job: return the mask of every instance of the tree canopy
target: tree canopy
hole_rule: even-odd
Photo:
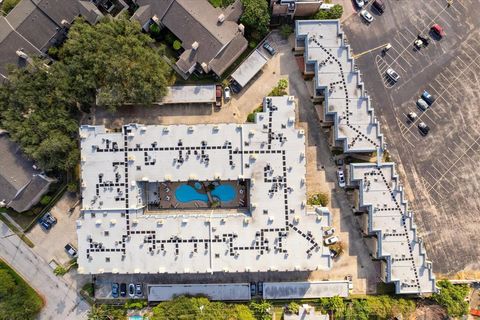
[[[255,320],[251,310],[246,305],[228,304],[220,302],[212,302],[203,297],[191,297],[181,296],[172,300],[163,302],[152,309],[153,315],[150,319],[155,320],[172,319],[195,320]]]
[[[242,0],[243,8],[243,13],[239,21],[246,26],[251,32],[259,34],[255,38],[261,39],[268,31],[270,19],[270,14],[267,1],[249,0]]]
[[[465,299],[469,293],[469,289],[467,285],[453,285],[450,281],[446,280],[441,280],[437,282],[437,286],[439,287],[440,291],[432,296],[433,300],[437,302],[440,305],[446,310],[448,315],[452,317],[460,317],[468,313],[468,308],[469,304]]]
[[[48,68],[40,61],[34,59],[32,63],[21,69],[10,69],[8,81],[0,87],[0,127],[8,131],[12,140],[20,144],[23,151],[43,169],[65,171],[73,168],[78,161],[79,155],[77,144],[79,108],[87,108],[96,104],[107,106],[112,110],[125,103],[149,104],[160,99],[166,92],[167,81],[165,76],[171,71],[157,51],[150,46],[152,39],[147,35],[142,33],[139,24],[122,17],[114,20],[107,18],[93,26],[80,19],[75,21],[68,34],[68,38],[64,44],[57,52],[58,61]]]
[[[35,291],[18,275],[0,260],[0,320],[21,319],[29,320],[30,319],[35,319],[44,304]]]
[[[313,18],[316,19],[322,20],[327,19],[340,19],[343,14],[343,9],[342,5],[338,4],[335,4],[332,8],[327,10],[321,9],[315,14]]]
[[[68,93],[68,97],[73,98],[75,102],[86,104],[95,103],[95,98],[98,105],[116,107],[122,104],[132,102],[143,104],[150,104],[164,96],[166,92],[167,82],[166,78],[169,68],[158,53],[149,45],[154,41],[148,35],[141,32],[141,28],[139,24],[123,17],[115,20],[106,18],[99,23],[93,26],[81,19],[75,22],[69,31],[67,40],[59,52],[60,63],[54,65],[55,72],[61,77],[57,78],[64,83],[58,85]]]
[[[117,308],[110,306],[102,304],[100,305],[93,305],[92,307],[87,314],[88,320],[123,320],[127,318],[125,310],[122,308]]]

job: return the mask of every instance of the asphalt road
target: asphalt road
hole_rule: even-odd
[[[89,306],[77,293],[73,284],[69,283],[54,275],[52,270],[48,264],[38,256],[16,235],[12,233],[4,223],[0,221],[0,257],[10,265],[38,292],[42,295],[46,303],[40,314],[39,318],[56,320],[61,319],[86,319]]]
[[[447,6],[447,0],[427,0],[423,1],[406,0],[402,1],[387,1],[387,9],[383,15],[379,15],[370,7],[375,20],[367,25],[360,16],[352,16],[344,23],[344,29],[355,55],[391,42],[392,47],[385,55],[378,49],[362,55],[355,60],[359,68],[385,135],[389,150],[398,167],[411,209],[415,212],[419,233],[424,239],[428,254],[436,273],[453,274],[462,271],[478,270],[480,266],[478,227],[480,223],[480,171],[477,166],[480,161],[480,121],[478,117],[478,96],[480,64],[480,8],[475,0],[455,0],[451,6]],[[425,88],[438,98],[427,111],[421,112],[414,104]],[[413,42],[420,33],[430,38],[429,46],[419,49],[414,47]],[[394,84],[386,80],[385,74],[386,68],[392,68],[399,73],[401,80]],[[434,23],[441,25],[447,33],[441,40],[428,31]],[[425,122],[431,129],[427,136],[422,136],[416,126],[421,122]],[[413,123],[407,121],[406,114],[412,111],[418,113],[418,120]]]

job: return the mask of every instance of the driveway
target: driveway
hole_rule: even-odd
[[[38,292],[42,295],[46,303],[40,314],[40,319],[86,319],[88,310],[91,308],[77,293],[76,286],[76,281],[70,278],[65,279],[55,276],[46,261],[41,258],[31,249],[22,242],[16,235],[12,233],[4,223],[0,221],[0,257],[9,264]]]
[[[35,244],[34,251],[46,261],[55,260],[57,263],[62,264],[67,263],[71,259],[67,254],[64,248],[67,243],[71,243],[77,248],[76,221],[78,218],[80,210],[79,206],[76,207],[74,211],[70,213],[69,209],[77,202],[77,198],[70,193],[66,192],[50,211],[57,219],[57,223],[48,231],[43,230],[38,223],[26,234]]]

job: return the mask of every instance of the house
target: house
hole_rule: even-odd
[[[42,174],[42,172],[35,167],[32,161],[28,160],[20,150],[19,146],[10,140],[7,133],[3,132],[0,135],[0,152],[1,156],[0,167],[0,205],[12,208],[19,213],[29,209],[38,202],[43,195],[47,192],[49,187],[53,180]]]
[[[8,64],[19,66],[25,65],[32,56],[45,56],[50,47],[62,43],[65,39],[69,27],[76,17],[81,16],[92,25],[101,19],[103,15],[94,3],[90,1],[74,0],[22,0],[15,7],[6,17],[0,16],[0,78],[6,78],[7,68]]]
[[[151,24],[155,23],[170,30],[181,42],[184,50],[176,63],[176,69],[186,77],[195,71],[202,73],[212,72],[218,76],[222,75],[226,70],[247,48],[248,42],[243,35],[244,25],[236,23],[241,13],[241,4],[238,0],[226,9],[215,8],[206,0],[137,0],[138,9],[131,18],[140,22],[144,30],[148,30]]]

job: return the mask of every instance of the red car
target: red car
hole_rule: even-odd
[[[431,30],[437,34],[437,35],[441,37],[445,36],[445,33],[442,27],[438,24],[434,24],[431,28]]]
[[[222,87],[221,85],[217,85],[216,88],[216,105],[217,107],[221,107],[222,103]]]

